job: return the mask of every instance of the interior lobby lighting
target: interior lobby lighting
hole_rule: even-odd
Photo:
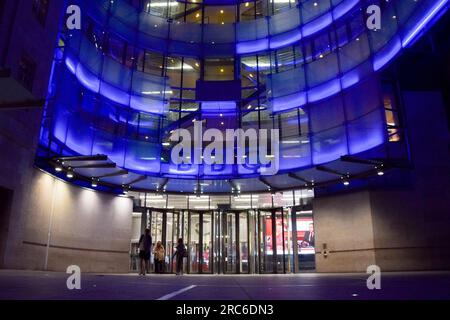
[[[58,172],[62,172],[63,171],[63,167],[58,163],[55,168],[55,171]]]
[[[172,1],[168,3],[166,2],[152,2],[148,4],[151,7],[165,7],[169,6],[171,7],[178,6],[178,2],[176,1]]]
[[[72,179],[74,176],[73,170],[70,168],[69,169],[67,172],[66,177],[70,179]]]
[[[91,186],[94,188],[98,187],[98,179],[94,178],[92,178],[92,181]]]

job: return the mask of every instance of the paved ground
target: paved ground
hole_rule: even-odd
[[[309,274],[287,275],[254,275],[246,276],[216,275],[212,276],[200,275],[187,275],[183,276],[167,275],[152,275],[144,277],[130,274],[116,275],[82,274],[81,290],[68,290],[66,284],[68,275],[64,273],[21,271],[13,271],[1,270],[0,275],[0,300],[25,299],[89,300],[108,299],[121,299],[203,300],[238,300],[243,299],[259,300],[336,299],[346,299],[350,300],[367,299],[441,299],[450,300],[450,272],[392,273],[383,273],[381,283],[381,290],[368,290],[366,286],[367,274]]]

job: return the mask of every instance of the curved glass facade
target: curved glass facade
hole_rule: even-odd
[[[62,157],[106,155],[109,163],[100,168],[86,165],[74,170],[77,175],[88,179],[95,178],[109,185],[128,186],[137,190],[165,190],[169,192],[203,193],[266,192],[270,190],[285,190],[335,179],[313,170],[316,166],[336,162],[343,156],[368,153],[375,157],[391,139],[389,125],[391,121],[385,110],[386,103],[377,73],[405,48],[411,44],[434,19],[447,9],[448,1],[374,1],[381,9],[381,30],[369,30],[366,24],[368,18],[366,1],[342,0],[310,1],[204,1],[90,1],[78,0],[84,16],[82,30],[62,30],[55,56],[55,65],[50,93],[41,135],[41,145],[47,157]],[[279,170],[277,175],[260,177],[264,166],[251,164],[175,164],[169,156],[173,145],[169,140],[172,130],[183,128],[192,131],[196,122],[201,122],[205,129],[216,128],[223,132],[228,129],[278,129],[280,134]],[[239,85],[240,93],[229,99],[202,99],[201,85],[205,83],[222,83],[223,91],[228,91],[227,84]],[[339,172],[349,175],[361,169],[337,164]],[[121,175],[113,175],[118,168],[128,170]],[[208,95],[223,96],[219,90]],[[117,168],[108,168],[113,162]]]

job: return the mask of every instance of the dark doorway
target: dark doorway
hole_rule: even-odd
[[[7,238],[8,237],[9,223],[10,214],[13,195],[13,191],[8,189],[2,188],[0,186],[0,268],[4,268],[4,264]]]

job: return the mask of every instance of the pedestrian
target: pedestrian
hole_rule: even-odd
[[[177,244],[175,253],[173,255],[172,260],[175,256],[176,258],[176,274],[178,275],[182,275],[183,269],[183,261],[186,256],[187,258],[187,251],[182,238],[179,238],[178,240],[178,244]]]
[[[155,273],[163,273],[164,267],[165,255],[165,251],[164,247],[161,242],[162,241],[158,241],[155,248],[154,253]]]
[[[140,275],[144,275],[149,272],[149,263],[152,245],[152,238],[150,234],[150,230],[146,229],[144,234],[141,235],[139,242],[139,247],[140,269]]]

